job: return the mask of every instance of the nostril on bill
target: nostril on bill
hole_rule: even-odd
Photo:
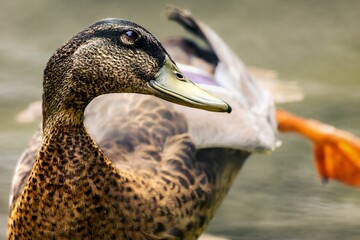
[[[177,79],[182,80],[180,81],[185,81],[185,79],[184,75],[176,71],[174,71],[174,73]]]

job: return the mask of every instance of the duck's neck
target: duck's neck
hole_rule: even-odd
[[[52,137],[57,134],[67,133],[72,134],[78,134],[72,131],[81,131],[82,134],[88,134],[83,124],[84,120],[84,112],[85,106],[80,109],[76,109],[72,108],[68,109],[65,105],[60,102],[57,107],[55,115],[52,111],[43,111],[43,134],[44,138],[47,137]],[[43,109],[46,108],[43,104]]]
[[[44,136],[48,136],[53,135],[56,130],[60,129],[65,132],[71,129],[81,129],[86,132],[83,126],[84,116],[84,112],[87,105],[90,101],[90,96],[81,93],[81,88],[60,86],[56,91],[50,91],[53,89],[48,89],[44,91],[43,98],[43,126]],[[64,85],[68,85],[65,79],[64,81]]]
[[[49,165],[61,167],[63,165],[69,170],[73,170],[76,172],[67,172],[66,174],[73,176],[82,176],[82,171],[86,171],[88,176],[93,169],[89,167],[95,164],[100,165],[104,163],[110,164],[110,162],[101,151],[88,133],[83,124],[71,124],[75,120],[72,118],[65,119],[67,120],[61,119],[60,124],[49,122],[47,127],[44,131],[42,147],[37,157],[37,162],[39,166],[46,161]],[[42,171],[48,169],[41,169]]]
[[[42,147],[37,157],[36,164],[39,168],[32,171],[48,173],[48,180],[54,183],[62,176],[69,181],[68,184],[76,186],[80,179],[87,181],[91,180],[95,175],[102,176],[103,171],[113,171],[114,168],[108,159],[99,148],[87,132],[83,124],[78,125],[65,125],[53,126],[53,129],[49,129],[50,134],[44,135]],[[77,178],[76,182],[72,181]]]

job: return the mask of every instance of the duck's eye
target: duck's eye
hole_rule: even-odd
[[[132,44],[136,42],[139,38],[139,34],[136,31],[132,30],[128,30],[124,32],[123,32],[120,37],[123,43],[124,42],[126,44]]]
[[[128,38],[133,39],[137,39],[138,36],[136,32],[132,30],[129,30],[125,32],[125,34]]]

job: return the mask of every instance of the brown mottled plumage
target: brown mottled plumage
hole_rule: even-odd
[[[44,72],[43,117],[43,136],[40,150],[35,160],[34,154],[36,147],[27,149],[20,163],[30,163],[35,161],[30,171],[18,169],[17,173],[23,174],[15,185],[9,218],[8,239],[196,239],[203,231],[220,203],[247,154],[240,151],[209,150],[196,152],[192,141],[189,137],[186,120],[167,103],[147,97],[139,97],[133,111],[126,112],[125,117],[108,124],[108,129],[104,128],[96,144],[85,129],[83,122],[85,108],[93,98],[105,93],[124,92],[132,92],[157,95],[148,84],[163,67],[167,54],[158,41],[144,29],[130,22],[114,19],[110,19],[94,24],[71,39],[52,56]],[[42,133],[40,129],[33,139],[38,144]],[[231,160],[235,164],[225,164],[221,158]],[[178,72],[180,81],[185,81]],[[176,102],[192,106],[190,103]],[[173,96],[168,100],[175,101]],[[165,95],[159,96],[168,99]]]

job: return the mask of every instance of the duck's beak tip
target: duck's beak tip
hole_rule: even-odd
[[[226,112],[230,114],[232,112],[232,108],[228,103],[227,105],[228,107]]]

